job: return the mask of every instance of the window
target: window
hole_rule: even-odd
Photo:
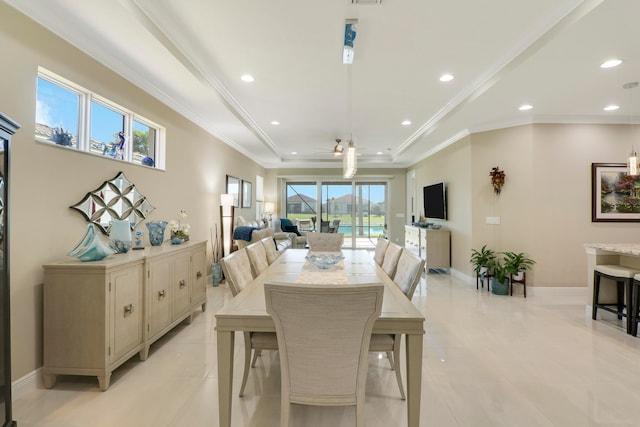
[[[164,129],[139,115],[40,67],[37,84],[36,115],[36,141],[74,149],[105,157],[162,169],[164,168]]]

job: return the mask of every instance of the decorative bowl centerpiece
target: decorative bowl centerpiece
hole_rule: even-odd
[[[310,254],[305,257],[307,261],[315,266],[320,269],[328,269],[334,266],[344,259],[344,256],[341,254],[333,253],[319,253],[315,254]]]

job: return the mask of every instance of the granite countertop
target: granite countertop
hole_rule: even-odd
[[[585,248],[593,248],[605,251],[622,254],[627,254],[636,256],[640,256],[640,243],[588,243],[584,244]]]

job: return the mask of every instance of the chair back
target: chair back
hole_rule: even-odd
[[[402,290],[409,300],[411,300],[418,283],[419,283],[425,263],[425,260],[406,250],[403,250],[399,258],[395,274],[393,278],[394,283]]]
[[[245,248],[239,250],[228,255],[221,259],[224,276],[229,283],[232,294],[235,296],[245,288],[253,279],[250,261]]]
[[[376,245],[374,256],[374,260],[377,264],[381,266],[383,262],[385,255],[386,250],[389,243],[389,240],[382,238],[378,238]]]
[[[327,233],[329,232],[329,228],[330,222],[321,220],[320,223],[320,232]]]
[[[283,402],[317,405],[355,405],[364,400],[369,344],[374,323],[380,315],[383,296],[383,284],[337,286],[333,285],[283,284],[265,283],[266,310],[273,317],[279,346],[281,366],[281,385]]]
[[[340,233],[332,233],[312,232],[307,234],[307,242],[309,246],[309,250],[317,252],[319,251],[336,252],[341,251],[344,239],[344,234]]]
[[[312,223],[310,219],[297,219],[296,222],[299,231],[307,231],[312,229]]]
[[[332,233],[337,233],[339,229],[339,225],[341,221],[340,219],[336,219],[334,220],[333,220],[332,224],[329,228],[329,232]]]
[[[267,259],[267,261],[270,265],[279,257],[279,253],[276,248],[275,242],[273,237],[265,237],[259,242],[264,246]]]
[[[403,250],[403,248],[393,242],[389,242],[386,249],[384,259],[381,267],[390,278],[393,278],[396,270],[398,261]]]
[[[267,258],[266,252],[264,246],[261,241],[253,243],[246,247],[247,252],[253,271],[253,276],[256,277],[268,268],[269,264]]]

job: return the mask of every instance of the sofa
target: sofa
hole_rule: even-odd
[[[291,221],[284,218],[276,218],[272,220],[271,225],[275,233],[281,233],[283,232],[289,235],[292,243],[292,248],[306,248],[307,242],[306,231],[300,232],[297,228],[292,225]],[[285,230],[283,226],[283,220],[286,220],[288,223],[288,230]]]
[[[277,233],[271,228],[263,228],[262,223],[254,220],[248,221],[241,217],[236,218],[236,224],[234,230],[234,244],[240,249],[259,241],[266,237],[273,237],[277,251],[283,251],[293,246],[293,241],[291,238],[290,233],[281,232]],[[236,239],[236,237],[243,235],[250,234],[250,239],[248,240],[241,238]],[[245,230],[238,229],[242,227],[246,227]],[[249,233],[248,232],[250,228],[254,230]]]

